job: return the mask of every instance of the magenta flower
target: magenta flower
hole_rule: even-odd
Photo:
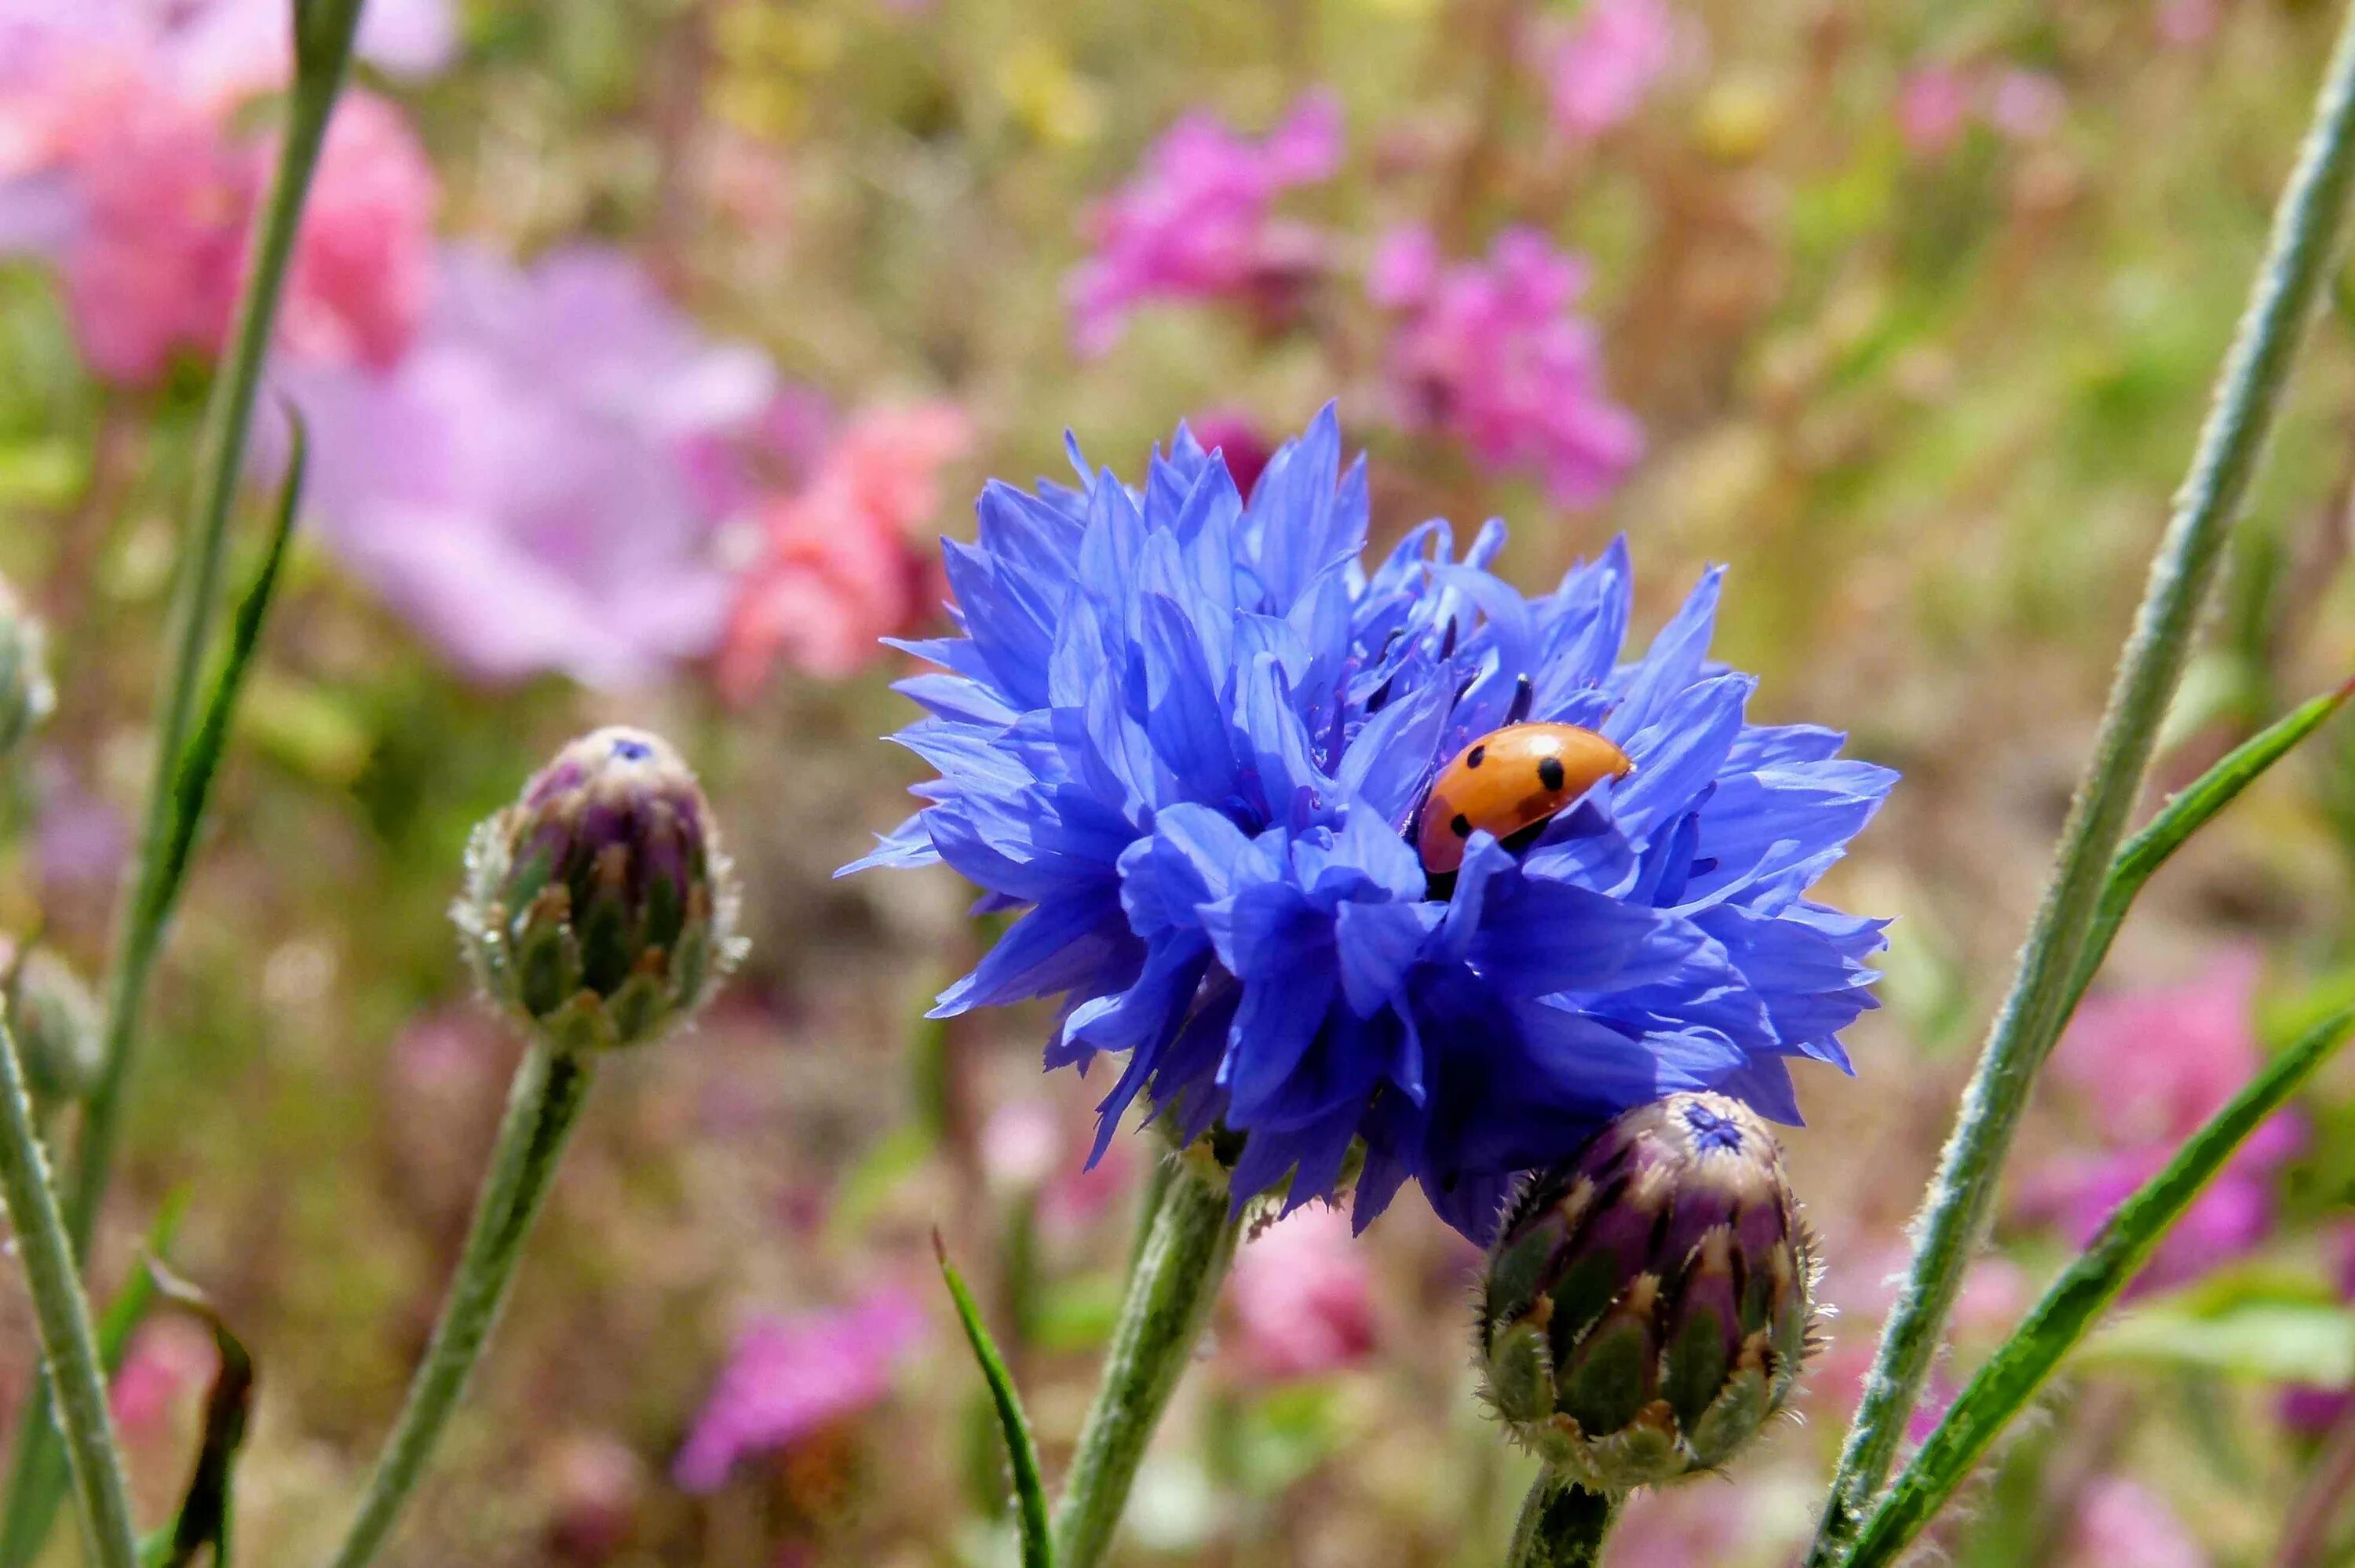
[[[1199,416],[1188,421],[1198,441],[1206,451],[1220,455],[1240,495],[1247,501],[1256,482],[1273,456],[1274,446],[1249,415],[1231,409],[1216,409]]]
[[[1207,112],[1185,116],[1149,150],[1132,182],[1091,211],[1083,228],[1093,252],[1071,276],[1065,291],[1074,317],[1075,344],[1083,355],[1103,354],[1118,341],[1133,311],[1146,301],[1242,298],[1278,312],[1286,309],[1303,277],[1317,268],[1325,247],[1315,229],[1275,218],[1273,207],[1283,191],[1331,177],[1344,152],[1341,107],[1330,94],[1312,93],[1300,101],[1286,118],[1257,143],[1235,135]]]
[[[1678,19],[1664,0],[1592,0],[1552,52],[1547,70],[1553,122],[1564,135],[1575,140],[1592,139],[1632,119],[1676,58]]]
[[[2093,997],[2083,1004],[2053,1056],[2055,1079],[2076,1087],[2103,1147],[2057,1155],[2025,1175],[2019,1207],[2025,1216],[2054,1221],[2082,1245],[2125,1198],[2151,1176],[2262,1065],[2251,1021],[2260,964],[2252,952],[2222,959],[2190,983]],[[2286,1111],[2260,1127],[2163,1240],[2132,1289],[2142,1291],[2179,1285],[2257,1247],[2270,1234],[2274,1224],[2273,1175],[2303,1144],[2303,1123]]]
[[[1410,429],[1447,430],[1491,467],[1536,472],[1558,503],[1574,507],[1591,506],[1607,496],[1642,453],[1645,440],[1638,421],[1607,396],[1599,333],[1572,309],[1586,282],[1582,260],[1559,251],[1537,230],[1513,228],[1497,236],[1485,262],[1442,263],[1430,233],[1412,227],[1386,236],[1369,268],[1368,288],[1376,302],[1401,313],[1389,349],[1388,376],[1398,416]]]
[[[1377,1339],[1369,1264],[1345,1211],[1319,1202],[1296,1211],[1246,1242],[1237,1253],[1230,1286],[1230,1304],[1236,1327],[1235,1349],[1245,1374],[1257,1381],[1276,1382],[1316,1375],[1347,1367],[1371,1352]]]
[[[158,1435],[180,1405],[212,1376],[218,1361],[211,1333],[187,1317],[162,1315],[144,1324],[133,1338],[109,1386],[109,1404],[115,1424],[128,1436],[140,1439]]]
[[[740,1459],[791,1446],[879,1404],[888,1394],[894,1368],[922,1334],[923,1318],[911,1296],[887,1288],[841,1310],[760,1319],[743,1330],[675,1461],[674,1478],[686,1491],[702,1493],[719,1489]]]
[[[554,251],[524,270],[475,249],[452,248],[442,254],[430,307],[412,349],[394,368],[288,363],[280,373],[311,423],[313,461],[307,498],[336,556],[471,674],[494,682],[559,671],[591,685],[627,685],[711,652],[725,624],[731,586],[712,548],[716,519],[701,509],[690,459],[698,442],[756,417],[772,397],[773,376],[764,356],[749,347],[709,343],[621,253],[587,248]]]

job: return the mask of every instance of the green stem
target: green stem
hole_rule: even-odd
[[[1109,1545],[1150,1436],[1179,1379],[1233,1255],[1239,1226],[1231,1220],[1228,1182],[1205,1154],[1197,1150],[1176,1157],[1135,1267],[1095,1398],[1084,1423],[1055,1517],[1055,1560],[1059,1568],[1095,1568]]]
[[[34,1124],[13,1036],[0,1021],[0,1195],[5,1197],[35,1309],[43,1365],[63,1396],[58,1402],[73,1488],[80,1508],[86,1541],[98,1568],[133,1568],[138,1557],[123,1471],[110,1424],[107,1396],[91,1318]]]
[[[1533,1483],[1523,1506],[1508,1555],[1507,1568],[1593,1568],[1602,1561],[1606,1538],[1618,1515],[1619,1500],[1556,1480],[1550,1474],[1543,1474]]]
[[[591,1066],[586,1058],[535,1043],[517,1070],[494,1158],[442,1315],[355,1520],[333,1562],[336,1568],[362,1568],[383,1545],[444,1430],[499,1314],[531,1227],[591,1085]]]
[[[1984,1238],[1997,1182],[2036,1075],[2059,1032],[2105,878],[2143,783],[2159,724],[2176,690],[2229,533],[2241,512],[2308,323],[2339,248],[2355,159],[2355,28],[2342,33],[2319,99],[2313,128],[2277,211],[2270,249],[2228,360],[2190,473],[2153,562],[2143,602],[2123,655],[2095,746],[2059,849],[2054,874],[1958,1116],[1917,1228],[1913,1262],[1890,1314],[1808,1564],[1819,1568],[1840,1562],[1886,1476],[1935,1354],[1967,1261]]]
[[[346,70],[363,0],[293,0],[296,67],[279,161],[255,233],[251,265],[240,300],[229,348],[208,397],[170,619],[170,649],[157,695],[155,750],[139,856],[132,869],[116,930],[102,1033],[100,1077],[86,1106],[63,1213],[76,1256],[86,1256],[111,1177],[146,989],[180,888],[186,861],[173,853],[174,843],[192,839],[195,822],[181,820],[191,800],[200,810],[204,790],[183,789],[183,756],[195,725],[199,681],[212,637],[225,563],[229,519],[284,279],[319,152]],[[46,1383],[30,1401],[18,1432],[0,1520],[0,1568],[25,1568],[47,1538],[56,1505],[54,1427]]]

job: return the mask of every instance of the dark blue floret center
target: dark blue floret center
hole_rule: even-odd
[[[1687,1105],[1681,1112],[1699,1149],[1704,1151],[1741,1152],[1742,1144],[1742,1128],[1732,1120],[1700,1105]]]
[[[652,756],[652,748],[645,743],[635,739],[623,738],[613,741],[612,748],[613,754],[617,758],[630,762],[644,761]]]

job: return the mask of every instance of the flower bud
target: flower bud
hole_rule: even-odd
[[[84,1097],[95,1085],[101,1069],[101,1012],[95,998],[64,958],[44,948],[36,948],[18,965],[7,939],[0,938],[0,975],[13,974],[13,981],[0,1001],[35,1105],[44,1108]]]
[[[648,733],[618,727],[599,730],[569,745],[528,783],[517,802],[478,826],[468,850],[466,893],[454,913],[471,960],[487,993],[562,1050],[626,1046],[659,1038],[692,1016],[741,953],[732,875],[698,779],[669,745]]]
[[[54,691],[48,680],[42,627],[17,601],[5,579],[0,579],[0,758],[5,758],[54,706]]]
[[[1485,1393],[1522,1443],[1580,1487],[1611,1494],[1724,1464],[1782,1405],[1813,1345],[1815,1245],[1784,1176],[1779,1150],[1764,1125],[1736,1100],[1687,1092],[1626,1112],[1596,1135],[1570,1163],[1535,1178],[1509,1209],[1487,1266],[1478,1333]]]

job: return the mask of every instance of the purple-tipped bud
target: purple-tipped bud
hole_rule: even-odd
[[[35,948],[19,960],[9,940],[0,937],[0,1015],[5,1015],[35,1106],[45,1108],[80,1099],[93,1088],[100,1074],[101,1014],[96,999],[66,959],[44,948]]]
[[[741,953],[733,879],[699,782],[671,746],[645,731],[605,728],[569,744],[527,787],[518,801],[480,825],[468,849],[467,890],[455,913],[471,959],[488,994],[566,1050],[628,1046],[659,1038],[692,1016]]]
[[[54,693],[48,679],[42,627],[18,602],[5,579],[0,579],[0,759],[11,753],[54,706]]]
[[[1754,1113],[1721,1095],[1678,1094],[1621,1115],[1567,1164],[1533,1179],[1510,1207],[1488,1260],[1477,1333],[1486,1394],[1520,1441],[1581,1487],[1610,1494],[1721,1465],[1782,1406],[1811,1347],[1817,1263],[1812,1238],[1784,1176],[1778,1145]]]

